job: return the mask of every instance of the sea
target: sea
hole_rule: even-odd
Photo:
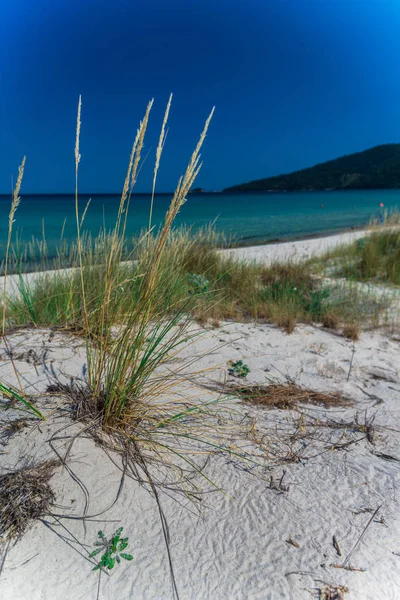
[[[175,222],[175,226],[184,225],[197,229],[211,224],[234,244],[247,245],[289,240],[330,234],[364,226],[372,219],[378,217],[382,211],[396,209],[400,204],[400,190],[365,190],[357,191],[292,192],[282,193],[190,193]],[[76,238],[75,204],[73,195],[21,195],[21,202],[15,217],[14,234],[22,242],[45,236],[50,254],[58,245],[62,236],[68,241]],[[115,219],[120,195],[82,194],[79,199],[82,212],[90,197],[90,203],[85,219],[83,228],[96,235],[101,229],[110,229]],[[134,236],[147,227],[150,202],[150,194],[133,194],[127,225],[127,235]],[[0,195],[0,255],[4,256],[7,234],[10,196]],[[155,196],[153,225],[157,228],[162,223],[171,198],[169,194],[160,194]]]

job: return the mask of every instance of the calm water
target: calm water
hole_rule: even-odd
[[[330,233],[352,227],[366,224],[372,216],[379,216],[379,203],[384,202],[385,208],[390,209],[400,205],[400,190],[367,191],[234,194],[208,194],[190,195],[175,223],[190,225],[197,228],[216,220],[216,228],[239,241],[247,243],[306,236],[322,233]],[[59,240],[64,220],[66,220],[64,235],[65,239],[73,239],[75,235],[74,198],[68,195],[34,196],[22,195],[22,200],[16,216],[15,229],[23,240],[30,240],[32,236],[41,237],[43,222],[48,247],[53,249]],[[85,228],[96,234],[105,223],[106,228],[111,226],[115,217],[120,196],[93,196],[85,221]],[[147,225],[150,196],[140,194],[133,196],[128,224],[128,234],[136,234]],[[10,197],[0,195],[0,253],[3,254],[7,232]],[[170,196],[160,195],[155,198],[154,223],[160,224],[169,204]],[[89,196],[81,195],[80,201],[83,210]]]

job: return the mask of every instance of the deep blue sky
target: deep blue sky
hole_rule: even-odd
[[[237,183],[297,169],[385,142],[400,142],[400,1],[392,0],[3,0],[1,4],[0,35],[0,192],[8,192],[23,153],[28,157],[23,192],[65,192],[74,190],[73,148],[77,95],[83,95],[81,191],[104,192],[121,190],[132,140],[148,99],[156,97],[146,149],[155,149],[162,114],[170,91],[174,93],[169,133],[159,176],[159,191],[172,190],[186,163],[208,111],[215,103],[216,112],[203,152],[205,163],[197,184],[208,189],[219,189]],[[137,189],[149,190],[151,160],[149,156]]]

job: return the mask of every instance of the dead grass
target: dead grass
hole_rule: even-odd
[[[335,330],[339,327],[340,321],[340,320],[337,314],[333,312],[329,312],[324,316],[323,321],[323,326],[329,329]]]
[[[327,408],[331,407],[346,406],[350,405],[350,401],[339,393],[323,393],[303,388],[293,383],[283,384],[257,385],[245,386],[230,385],[224,386],[226,391],[239,397],[246,402],[254,405],[258,405],[270,408],[290,409],[294,408],[299,404],[306,404],[321,405]]]
[[[353,341],[358,341],[360,338],[360,326],[356,323],[347,323],[343,328],[343,333],[344,337],[345,337],[352,340]]]
[[[32,525],[38,519],[48,514],[51,506],[55,500],[55,495],[49,484],[51,478],[59,462],[55,460],[49,460],[29,468],[25,468],[0,476],[0,541],[18,540]]]

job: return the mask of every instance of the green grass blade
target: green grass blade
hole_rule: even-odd
[[[45,418],[39,410],[34,407],[34,405],[27,400],[20,394],[11,388],[0,383],[0,391],[9,397],[13,398],[24,404],[27,408],[39,417],[40,419],[45,420]]]

